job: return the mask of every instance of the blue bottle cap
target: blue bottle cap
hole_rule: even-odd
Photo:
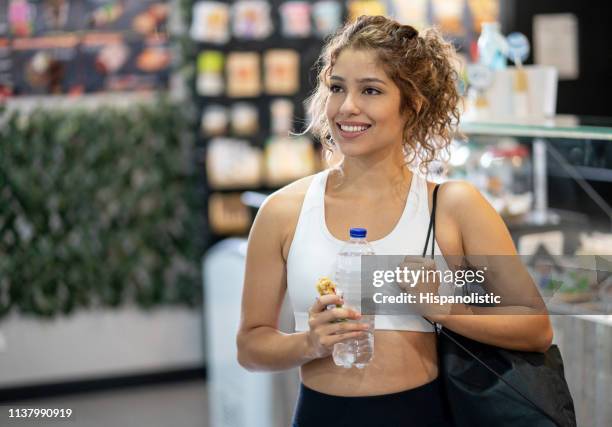
[[[367,234],[367,229],[363,228],[350,228],[350,237],[353,238],[365,238]]]

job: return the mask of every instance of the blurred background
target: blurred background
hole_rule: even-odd
[[[465,179],[476,185],[505,219],[521,255],[571,261],[578,255],[596,258],[597,280],[569,274],[550,308],[580,426],[605,427],[612,425],[612,192],[612,51],[608,47],[610,2],[487,0],[285,1],[99,0],[0,0],[0,424],[104,426],[288,426],[299,382],[296,370],[276,374],[249,373],[237,365],[235,343],[242,284],[246,238],[256,211],[267,195],[289,182],[325,168],[319,143],[310,136],[289,136],[290,131],[302,131],[307,121],[304,102],[315,84],[315,62],[326,38],[347,20],[363,14],[384,15],[421,29],[435,24],[458,49],[459,89],[465,98],[463,118],[447,162],[437,162],[430,180]],[[53,408],[73,411],[69,419],[17,419],[20,408]],[[281,329],[292,332],[293,316],[289,301],[281,314]]]

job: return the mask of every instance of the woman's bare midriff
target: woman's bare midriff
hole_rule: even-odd
[[[311,361],[301,367],[301,379],[305,386],[314,390],[331,395],[344,396],[368,396],[394,393],[415,388],[432,381],[437,377],[438,373],[435,338],[434,333],[407,331],[399,331],[381,330],[375,332],[375,342],[374,357],[368,366],[363,369],[352,368],[346,369],[335,365],[331,356]]]

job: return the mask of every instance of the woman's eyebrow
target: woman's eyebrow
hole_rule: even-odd
[[[385,85],[386,85],[386,82],[380,79],[372,77],[367,77],[365,78],[357,79],[358,84],[359,83],[379,83]],[[346,80],[342,77],[334,75],[333,75],[331,77],[330,75],[330,80],[335,80],[344,82]]]

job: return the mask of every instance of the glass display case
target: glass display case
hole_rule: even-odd
[[[612,187],[612,119],[565,116],[558,116],[552,119],[541,121],[531,121],[463,122],[459,130],[467,137],[467,145],[458,148],[451,158],[451,177],[460,176],[472,181],[492,199],[493,203],[502,214],[530,213],[522,218],[522,223],[543,226],[581,219],[587,227],[608,231],[612,231],[612,209],[608,202]],[[563,201],[563,197],[585,202],[569,204]],[[511,198],[508,203],[501,203],[494,196]],[[474,166],[475,158],[479,164]],[[520,195],[525,197],[512,199]],[[473,150],[475,155],[470,159]],[[570,180],[571,184],[562,180]]]
[[[612,408],[610,404],[612,393],[612,207],[612,119],[559,116],[547,121],[477,122],[463,122],[459,130],[467,137],[465,143],[455,143],[451,155],[449,177],[469,180],[479,189],[504,218],[516,243],[519,253],[533,258],[544,255],[554,263],[565,282],[554,290],[557,298],[546,301],[554,328],[554,340],[560,347],[565,362],[565,373],[574,400],[579,426],[612,426]],[[569,263],[572,268],[562,270]],[[592,264],[587,270],[584,263]]]

